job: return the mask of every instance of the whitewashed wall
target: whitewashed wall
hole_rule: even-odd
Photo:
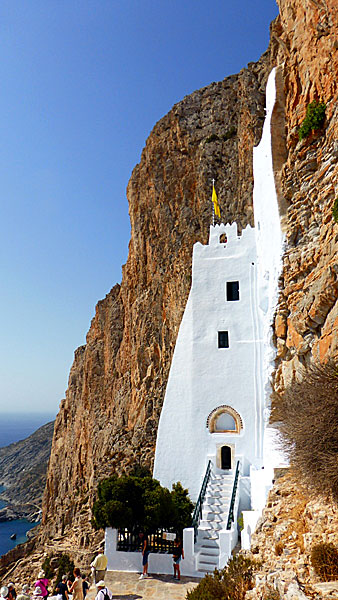
[[[127,552],[117,551],[117,530],[109,527],[105,529],[105,551],[108,561],[107,569],[110,571],[142,572],[142,552]],[[194,528],[187,528],[183,530],[183,539],[184,557],[180,564],[180,569],[182,576],[203,577],[205,574],[196,570],[196,557],[194,551]],[[149,574],[173,574],[173,556],[170,554],[150,553],[148,563],[148,570]],[[229,540],[223,540],[223,543],[231,548],[232,540],[231,532],[227,532]]]
[[[263,322],[263,368],[262,373],[264,392],[266,399],[266,405],[268,409],[271,390],[270,380],[274,365],[276,350],[272,340],[272,330],[271,326],[278,301],[278,281],[282,267],[282,259],[284,244],[284,237],[282,233],[273,171],[271,119],[276,99],[276,88],[275,79],[276,69],[273,69],[269,76],[266,89],[266,115],[261,140],[258,146],[253,149],[254,188],[253,195],[255,227],[258,259],[257,263],[258,287],[260,291],[260,300],[259,304]],[[265,461],[270,459],[270,447],[266,443]],[[269,417],[269,410],[266,410],[266,422]]]
[[[259,320],[256,267],[256,247],[254,230],[249,226],[238,236],[236,223],[229,225],[210,227],[209,245],[195,244],[193,253],[192,286],[178,335],[159,424],[155,459],[154,476],[164,485],[170,488],[172,483],[179,480],[188,489],[193,500],[197,499],[208,458],[215,459],[218,446],[226,444],[235,445],[235,457],[242,457],[243,473],[249,475],[249,464],[261,465],[263,455],[263,419],[261,329],[262,325]],[[243,428],[240,434],[210,433],[206,425],[209,413],[221,405],[229,405],[239,413],[243,422]],[[226,281],[239,281],[240,301],[226,301]],[[229,349],[218,348],[218,331],[229,331]],[[227,234],[227,244],[219,243],[221,233]]]

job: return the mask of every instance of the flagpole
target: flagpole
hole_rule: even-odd
[[[215,225],[215,208],[214,203],[212,203],[213,205],[213,228]],[[213,187],[214,189],[214,185],[215,179],[212,179]]]

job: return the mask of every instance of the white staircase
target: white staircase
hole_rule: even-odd
[[[195,546],[195,557],[197,554],[197,570],[201,572],[212,572],[215,568],[219,568],[219,557],[220,553],[219,538],[219,532],[226,529],[235,475],[235,471],[228,471],[227,474],[216,475],[212,473],[207,487],[204,501],[202,507],[202,517],[199,524],[197,538]]]

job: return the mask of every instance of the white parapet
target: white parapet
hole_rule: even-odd
[[[105,529],[105,551],[108,561],[107,569],[111,571],[142,572],[142,555],[141,551],[135,552],[117,551],[117,530],[109,527]],[[183,530],[183,541],[184,557],[180,564],[181,575],[193,577],[203,577],[204,574],[196,570],[196,557],[194,551],[194,528],[187,528]],[[173,575],[173,556],[170,554],[150,552],[148,563],[148,570],[149,574],[162,574]]]
[[[250,511],[242,511],[243,523],[243,529],[241,532],[241,545],[242,549],[250,550],[251,546],[251,538],[252,534],[255,530],[258,520],[261,515],[261,510],[252,510]]]

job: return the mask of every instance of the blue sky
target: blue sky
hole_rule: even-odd
[[[55,415],[65,392],[74,350],[84,342],[96,304],[121,277],[121,266],[126,260],[130,231],[126,188],[132,169],[139,160],[146,139],[156,122],[187,94],[238,71],[252,61],[257,60],[267,47],[269,38],[269,22],[279,14],[274,0],[232,2],[217,0],[211,3],[198,0],[2,0],[0,4],[1,83],[0,106],[0,269],[2,282],[0,300],[1,328],[0,366],[0,415],[10,412],[39,412]]]

